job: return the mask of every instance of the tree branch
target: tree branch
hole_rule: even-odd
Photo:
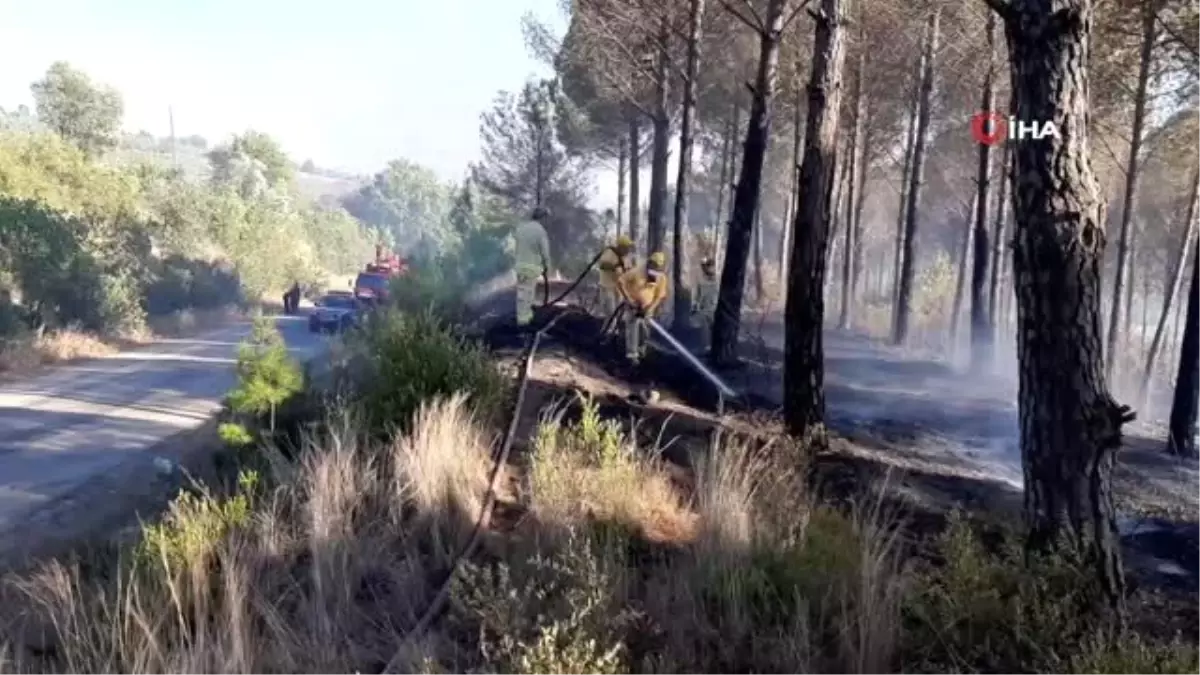
[[[801,0],[797,5],[785,19],[781,25],[781,32],[786,31],[788,27],[804,8],[809,4],[810,0]]]
[[[721,3],[725,10],[731,14],[749,28],[757,33],[761,34],[765,33],[765,29],[761,26],[761,22],[752,21],[735,9],[725,0],[721,0]]]
[[[1200,52],[1194,47],[1167,22],[1159,12],[1157,19],[1163,31],[1169,35],[1172,40],[1188,52],[1195,58],[1200,59]]]

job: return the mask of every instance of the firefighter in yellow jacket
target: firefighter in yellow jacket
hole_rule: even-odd
[[[622,236],[617,238],[614,244],[604,249],[598,261],[599,277],[599,283],[601,295],[601,310],[606,317],[613,314],[623,299],[618,284],[620,277],[627,271],[633,268],[634,242],[628,237]]]
[[[666,258],[662,252],[655,252],[649,257],[644,272],[636,269],[629,270],[618,279],[618,286],[625,301],[632,312],[632,316],[626,316],[625,337],[627,358],[635,364],[639,362],[644,353],[643,344],[645,330],[644,319],[651,318],[655,315],[669,295],[669,283],[666,271]]]

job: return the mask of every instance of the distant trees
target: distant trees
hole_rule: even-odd
[[[445,223],[451,207],[452,188],[441,180],[433,170],[404,159],[391,161],[386,168],[375,175],[371,182],[342,199],[342,205],[351,215],[385,233],[391,243],[404,249],[411,249],[423,241],[425,246],[444,247],[452,236]]]
[[[89,157],[94,157],[116,146],[118,141],[120,125],[124,110],[121,95],[110,87],[95,85],[86,74],[61,61],[51,65],[44,78],[31,86],[39,120],[61,136],[74,144]]]
[[[210,154],[214,179],[208,183],[192,182],[160,160],[172,149],[145,133],[121,136],[119,94],[91,84],[86,75],[58,62],[33,88],[39,114],[36,120],[27,110],[4,114],[0,126],[0,292],[0,324],[7,338],[13,330],[54,328],[70,324],[105,333],[139,330],[149,316],[196,308],[210,308],[260,297],[294,281],[319,285],[327,273],[353,271],[369,258],[376,234],[341,209],[322,209],[296,199],[292,165],[281,146],[266,134],[252,131],[237,136]],[[141,162],[96,161],[121,139]],[[208,145],[204,138],[195,135],[176,142],[202,149]]]
[[[499,92],[490,110],[482,115],[481,127],[482,159],[471,168],[471,180],[483,191],[498,198],[517,217],[527,217],[534,207],[540,205],[548,209],[550,217],[547,229],[556,266],[564,259],[581,256],[590,258],[586,250],[594,248],[598,234],[586,209],[587,163],[571,156],[562,142],[561,118],[570,112],[564,109],[567,104],[553,81],[530,81],[518,92]]]

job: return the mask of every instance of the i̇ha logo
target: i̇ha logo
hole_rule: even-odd
[[[986,145],[993,145],[1002,140],[1016,141],[1029,139],[1040,140],[1048,136],[1059,138],[1059,132],[1056,125],[1050,121],[1045,122],[1018,120],[1012,117],[1006,117],[994,112],[981,112],[974,115],[971,120],[971,133],[976,142]]]

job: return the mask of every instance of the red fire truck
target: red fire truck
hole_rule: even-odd
[[[397,277],[402,276],[408,271],[408,261],[393,252],[386,252],[382,245],[377,245],[375,261],[366,265],[364,271],[357,276],[354,286],[354,295],[359,301],[369,305],[374,305],[387,301],[391,280]]]

